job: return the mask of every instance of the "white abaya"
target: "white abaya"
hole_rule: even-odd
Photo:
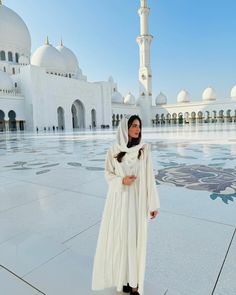
[[[157,210],[160,206],[159,197],[156,188],[151,155],[150,146],[146,144],[141,146],[143,149],[140,159],[137,158],[138,154],[138,148],[130,148],[130,150],[119,144],[114,144],[107,152],[105,167],[105,176],[109,186],[101,223],[94,260],[92,283],[92,290],[99,290],[111,287],[116,287],[118,291],[122,291],[123,285],[129,284],[134,288],[138,286],[140,295],[143,295],[143,288],[145,269],[146,254],[147,234],[147,222],[150,212]],[[122,178],[128,175],[134,175],[138,178],[130,185],[122,185]],[[123,158],[120,164],[115,157],[120,151],[124,151],[128,151]]]

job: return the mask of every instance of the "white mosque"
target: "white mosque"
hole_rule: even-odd
[[[181,90],[178,95],[176,104],[168,104],[166,96],[161,92],[153,101],[152,86],[152,76],[150,56],[150,48],[153,37],[149,33],[148,25],[149,9],[146,0],[140,0],[140,7],[138,11],[140,18],[140,35],[137,39],[140,51],[139,86],[139,96],[137,100],[130,92],[124,97],[118,90],[117,84],[111,76],[107,81],[89,82],[79,66],[77,58],[73,52],[62,43],[58,46],[54,47],[47,38],[44,44],[31,55],[31,39],[29,31],[26,25],[19,15],[4,5],[0,0],[0,131],[37,130],[53,130],[57,129],[70,130],[80,128],[106,127],[117,126],[123,115],[136,113],[141,116],[144,126],[163,124],[185,124],[193,122],[229,122],[236,121],[236,85],[231,89],[231,98],[227,100],[219,100],[214,89],[210,86],[204,90],[201,101],[191,102],[189,93],[185,90]]]

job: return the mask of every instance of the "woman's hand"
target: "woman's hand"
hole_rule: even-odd
[[[134,175],[130,175],[132,176],[125,176],[122,181],[123,184],[126,185],[130,185],[135,181],[137,177]]]
[[[158,210],[154,210],[156,211],[151,211],[150,213],[151,219],[153,219],[157,216],[158,212]]]

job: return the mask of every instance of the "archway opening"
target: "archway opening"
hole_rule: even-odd
[[[72,115],[72,123],[73,129],[81,128],[85,128],[85,110],[83,105],[81,101],[80,100],[76,100],[72,105],[71,109]]]
[[[95,128],[97,126],[96,117],[96,111],[97,110],[93,109],[91,111],[91,124],[92,128]]]
[[[187,124],[189,123],[189,112],[185,112],[184,115],[184,123]]]
[[[5,114],[1,109],[0,112],[0,132],[6,131],[5,130],[5,122],[4,117],[5,119]]]
[[[191,112],[191,123],[196,123],[196,112]]]
[[[8,114],[9,120],[9,130],[11,131],[15,131],[17,130],[16,125],[16,114],[12,109],[11,112],[10,110]]]
[[[197,115],[198,123],[202,123],[203,121],[203,115],[202,111],[199,111]]]
[[[180,113],[178,115],[178,122],[179,124],[183,124],[183,115],[184,114]]]
[[[58,129],[64,130],[65,128],[65,122],[64,113],[64,109],[62,107],[58,107],[57,109],[58,125]]]

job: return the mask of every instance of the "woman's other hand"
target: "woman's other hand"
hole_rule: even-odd
[[[151,219],[153,219],[157,216],[158,212],[157,210],[155,211],[151,211],[150,213]]]
[[[134,175],[130,175],[132,176],[125,176],[122,181],[123,184],[126,185],[130,185],[135,181],[137,177]]]

